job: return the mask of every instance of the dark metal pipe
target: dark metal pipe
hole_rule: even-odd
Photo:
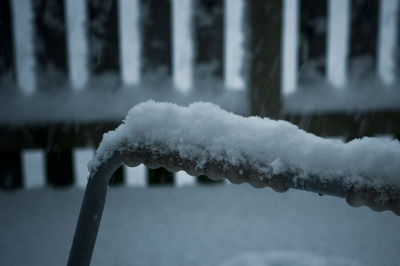
[[[173,172],[184,170],[193,176],[205,175],[215,180],[226,178],[232,182],[238,184],[246,182],[257,188],[268,186],[279,192],[284,192],[291,188],[313,192],[345,198],[349,205],[356,207],[366,205],[376,211],[389,210],[400,216],[400,187],[382,187],[378,189],[371,187],[358,187],[354,184],[344,184],[344,177],[338,177],[334,180],[322,181],[316,177],[300,178],[295,172],[276,175],[261,173],[250,162],[234,165],[226,161],[207,161],[200,169],[197,164],[200,158],[185,159],[180,157],[178,151],[166,151],[165,147],[157,149],[153,147],[142,147],[132,150],[127,147],[116,152],[106,161],[102,162],[100,166],[90,173],[72,245],[68,262],[68,266],[89,266],[93,251],[102,214],[109,182],[112,175],[123,162],[129,166],[136,166],[142,163],[151,168],[163,167]]]
[[[101,219],[106,198],[107,188],[112,175],[122,163],[121,157],[119,154],[115,154],[112,158],[103,163],[95,172],[90,173],[84,197],[81,208],[77,225],[69,257],[68,264],[70,266],[86,266],[90,264],[91,259]]]

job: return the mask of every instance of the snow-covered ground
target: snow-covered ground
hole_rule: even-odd
[[[137,189],[122,187],[110,189],[91,265],[219,265],[223,266],[242,265],[256,266],[261,265],[398,265],[400,238],[400,218],[389,212],[377,213],[365,207],[357,208],[349,207],[343,199],[296,191],[279,194],[267,188],[258,190],[246,185],[218,185],[214,186],[176,188],[168,187],[158,187],[146,189]],[[0,265],[66,265],[83,191],[73,188],[63,190],[45,189],[10,192],[0,192]]]

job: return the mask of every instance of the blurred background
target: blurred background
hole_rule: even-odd
[[[104,133],[119,125],[131,106],[150,99],[186,105],[195,101],[209,101],[235,113],[246,116],[255,115],[287,120],[316,135],[346,141],[365,136],[400,139],[400,35],[399,0],[78,0],[8,0],[0,2],[0,222],[0,265],[65,265],[88,173],[86,166]],[[395,265],[400,238],[395,234],[400,228],[399,219],[390,213],[377,214],[365,208],[352,209],[342,200],[329,197],[320,198],[310,193],[292,192],[280,195],[267,189],[260,191],[243,185],[238,187],[222,182],[211,182],[206,176],[192,177],[183,172],[170,173],[163,169],[150,170],[142,165],[135,168],[121,167],[114,175],[94,257],[94,265],[274,265],[387,265]]]

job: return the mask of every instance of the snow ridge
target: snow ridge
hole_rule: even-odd
[[[159,154],[163,152],[159,147],[177,152],[181,158],[196,160],[196,167],[202,168],[206,162],[210,160],[227,162],[234,166],[246,165],[250,162],[252,168],[256,168],[259,173],[266,175],[275,175],[287,172],[296,172],[303,178],[316,175],[322,181],[328,181],[340,177],[346,179],[340,181],[346,184],[374,186],[378,188],[385,185],[400,185],[400,141],[366,137],[345,143],[336,140],[326,139],[311,134],[286,121],[276,121],[268,118],[252,117],[243,117],[223,110],[214,104],[201,102],[192,103],[187,108],[170,103],[161,103],[150,100],[135,106],[131,109],[122,124],[115,130],[105,134],[93,160],[88,164],[89,170],[95,171],[100,164],[110,158],[115,151],[133,150],[143,145],[154,148],[153,152]]]

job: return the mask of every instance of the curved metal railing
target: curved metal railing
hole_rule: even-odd
[[[163,167],[172,172],[183,170],[194,176],[201,175],[206,175],[215,181],[226,178],[233,183],[238,184],[246,182],[257,188],[270,187],[278,192],[284,192],[291,188],[308,191],[345,198],[349,205],[356,207],[365,205],[376,211],[388,210],[400,216],[400,187],[382,187],[378,189],[373,187],[361,187],[342,183],[340,177],[330,181],[323,182],[317,177],[300,178],[293,171],[277,175],[266,175],[253,168],[251,162],[238,165],[233,165],[227,161],[207,161],[200,169],[197,164],[199,158],[185,159],[180,157],[178,151],[162,149],[144,146],[133,150],[129,149],[114,151],[111,156],[97,167],[91,171],[84,196],[69,258],[68,265],[89,265],[92,255],[105,202],[108,184],[114,171],[123,164],[134,167],[142,163],[151,168]],[[154,152],[160,149],[164,152]]]

